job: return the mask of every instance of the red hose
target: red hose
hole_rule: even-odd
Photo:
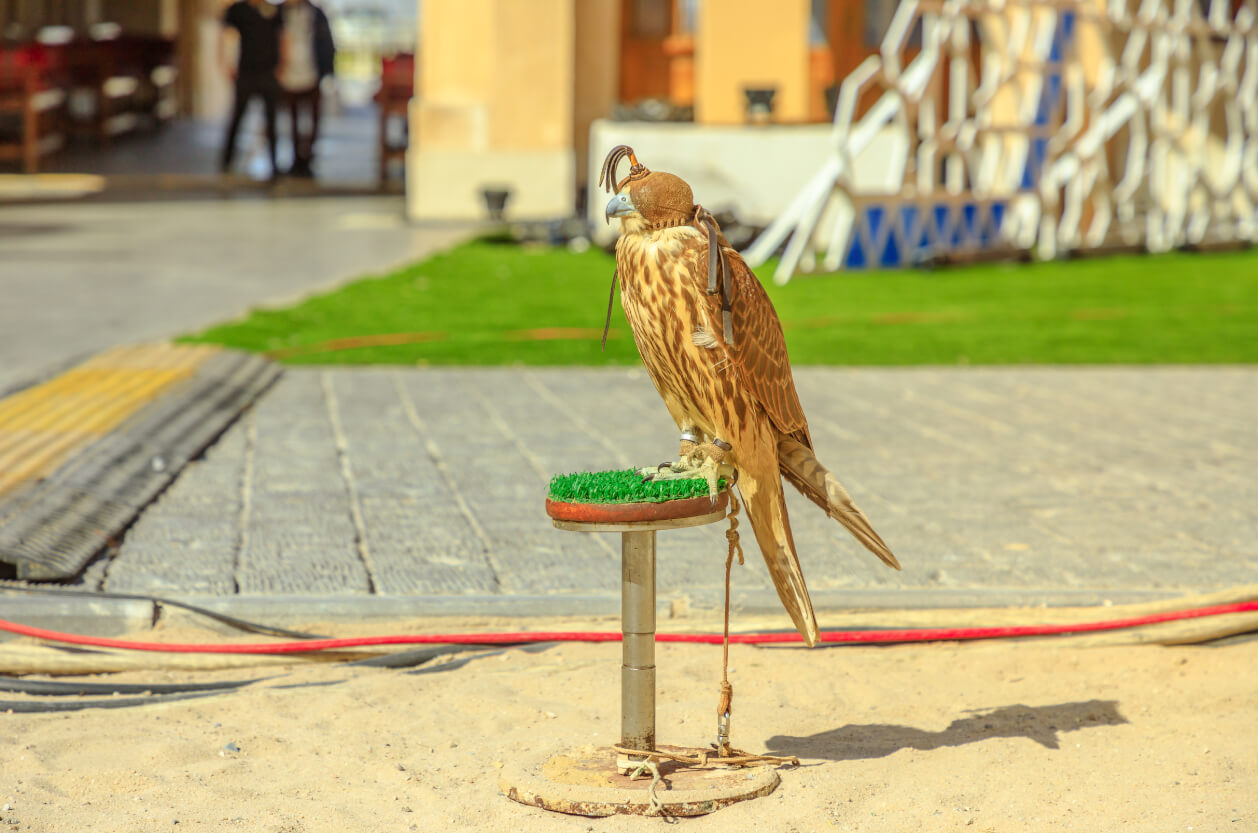
[[[410,634],[265,643],[207,644],[141,642],[66,633],[27,626],[0,619],[0,630],[49,641],[96,647],[175,653],[264,654],[304,653],[370,646],[432,644],[515,644],[549,642],[601,642],[620,641],[622,634],[614,632],[539,632],[439,634]],[[1258,610],[1258,600],[1174,611],[1116,620],[1053,625],[841,631],[822,631],[819,638],[820,643],[890,643],[951,641],[1052,635],[1115,630],[1159,623]],[[736,644],[802,643],[799,633],[776,633],[731,634],[730,642]],[[720,644],[723,638],[718,634],[657,634],[657,642]]]

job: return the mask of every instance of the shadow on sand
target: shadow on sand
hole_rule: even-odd
[[[1128,722],[1119,712],[1117,702],[1110,700],[1089,701],[1032,707],[1019,704],[981,712],[953,721],[946,729],[936,732],[889,724],[851,724],[809,736],[774,736],[766,743],[771,754],[838,761],[887,757],[900,749],[930,750],[967,744],[995,738],[1027,738],[1049,749],[1059,749],[1059,733],[1095,727],[1124,724]]]

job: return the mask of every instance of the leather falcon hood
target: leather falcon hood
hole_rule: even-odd
[[[694,203],[692,190],[686,182],[674,174],[665,172],[653,172],[637,161],[633,149],[626,145],[619,145],[611,150],[605,160],[600,174],[599,185],[611,193],[618,193],[628,185],[630,199],[651,230],[679,226],[694,222],[697,208]],[[620,162],[627,157],[631,165],[630,174],[617,182],[615,176]]]

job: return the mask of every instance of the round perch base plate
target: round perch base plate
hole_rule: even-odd
[[[502,793],[515,801],[553,811],[576,815],[599,817],[621,814],[656,815],[675,816],[697,816],[707,814],[737,802],[771,794],[781,781],[773,767],[724,767],[697,769],[669,761],[658,764],[662,779],[655,792],[660,807],[652,806],[650,787],[652,780],[651,774],[633,779],[616,771],[616,752],[609,747],[584,746],[578,749],[533,759],[505,772],[499,782]],[[663,745],[661,751],[686,751]]]

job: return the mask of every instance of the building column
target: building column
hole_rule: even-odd
[[[409,149],[407,155],[407,207],[411,219],[478,219],[487,216],[482,190],[489,188],[510,190],[506,216],[517,219],[566,217],[573,213],[576,185],[574,147],[576,76],[575,56],[576,18],[575,0],[424,0],[421,9],[416,71],[416,94],[411,104]]]
[[[699,7],[695,61],[695,122],[699,124],[743,124],[746,120],[745,88],[775,88],[773,121],[784,123],[809,121],[810,59],[809,30],[810,4],[808,0],[784,0],[768,3],[757,0],[722,0],[718,3],[704,3]]]

